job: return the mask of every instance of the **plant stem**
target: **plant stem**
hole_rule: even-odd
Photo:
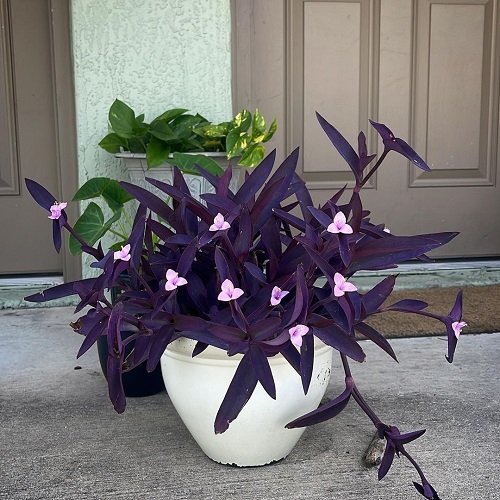
[[[118,236],[124,240],[127,240],[127,236],[124,234],[114,230],[111,228],[109,228],[109,231],[113,234],[117,236]]]
[[[382,423],[381,421],[370,407],[366,402],[359,391],[355,383],[353,383],[353,390],[352,394],[355,400],[363,411],[364,411],[377,428],[377,425]],[[341,358],[345,373],[346,377],[349,377],[353,380],[346,355],[341,353]]]
[[[373,167],[369,172],[363,179],[359,186],[360,187],[356,186],[354,189],[355,192],[359,192],[360,190],[366,183],[369,179],[375,172],[381,164],[387,155],[389,151],[388,149],[384,149],[383,153],[382,154]]]

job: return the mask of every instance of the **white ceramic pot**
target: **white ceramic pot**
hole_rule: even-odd
[[[158,167],[148,169],[146,158],[146,154],[126,153],[119,153],[114,156],[123,160],[131,182],[144,188],[163,198],[166,195],[158,189],[147,182],[144,178],[148,177],[168,183],[172,185],[173,179],[173,166],[166,163]],[[228,160],[225,153],[220,153],[202,152],[194,154],[200,154],[208,156],[216,161],[223,169],[232,168],[232,177],[230,185],[230,189],[234,192],[240,187],[244,179],[245,168],[240,166],[235,165],[237,160]],[[202,175],[184,174],[184,177],[193,197],[204,203],[200,198],[201,194],[212,193],[215,191],[213,187]]]
[[[190,357],[195,343],[186,339],[179,339],[170,344],[161,359],[162,374],[170,399],[184,423],[205,454],[216,462],[241,466],[255,466],[267,464],[286,457],[298,441],[305,429],[286,429],[285,425],[296,418],[318,407],[329,383],[332,359],[332,349],[319,341],[315,345],[314,369],[308,394],[304,395],[300,377],[280,353],[269,359],[275,382],[277,396],[276,400],[271,399],[259,383],[251,397],[238,416],[224,433],[215,435],[213,422],[242,355],[228,357],[225,351],[211,346],[194,358]]]

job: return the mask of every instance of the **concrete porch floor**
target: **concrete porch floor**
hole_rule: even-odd
[[[271,466],[241,469],[219,465],[206,458],[185,429],[165,393],[142,399],[128,399],[126,412],[121,415],[115,413],[107,397],[107,390],[94,350],[76,361],[75,356],[82,339],[67,326],[73,317],[71,307],[41,309],[7,310],[0,313],[0,499],[224,499],[379,499],[396,500],[421,498],[410,483],[419,478],[405,459],[397,460],[385,480],[377,482],[377,468],[364,468],[361,458],[374,432],[370,422],[353,402],[336,418],[308,429],[288,459]],[[500,499],[498,481],[500,467],[500,333],[461,336],[454,364],[450,366],[444,358],[446,343],[442,337],[391,340],[400,362],[396,363],[373,344],[363,344],[368,359],[363,365],[352,364],[358,387],[382,419],[404,431],[427,428],[427,433],[407,448],[420,464],[443,499]],[[343,390],[340,364],[334,356],[334,370],[328,394],[332,396]]]

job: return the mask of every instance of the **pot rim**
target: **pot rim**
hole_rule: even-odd
[[[210,365],[219,365],[223,363],[227,366],[237,366],[244,355],[238,354],[232,356],[228,356],[226,350],[209,345],[203,352],[194,357],[191,354],[196,343],[193,339],[181,338],[169,344],[162,355],[162,357],[169,358],[192,363]],[[331,351],[333,348],[325,344],[320,340],[315,337],[315,355],[319,356]],[[276,355],[268,358],[270,364],[276,366],[290,363],[278,352]]]

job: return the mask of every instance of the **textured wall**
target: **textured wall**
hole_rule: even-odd
[[[138,112],[144,111],[148,120],[170,107],[184,107],[201,114],[214,121],[231,118],[230,8],[228,0],[72,0],[73,46],[74,55],[80,182],[97,175],[120,175],[119,163],[112,156],[98,148],[97,144],[107,131],[107,112],[114,99],[118,97],[128,103]]]

